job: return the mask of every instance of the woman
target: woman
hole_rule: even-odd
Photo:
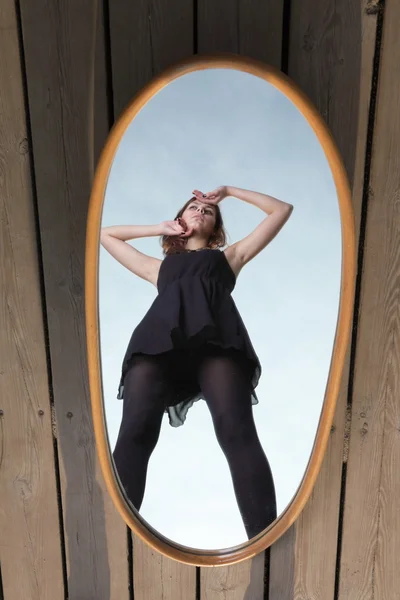
[[[157,287],[158,295],[147,313],[133,333],[124,358],[118,397],[124,400],[122,421],[113,456],[118,474],[131,502],[138,511],[143,500],[148,462],[158,440],[164,411],[168,412],[170,425],[175,426],[183,425],[188,410],[194,401],[204,397],[210,410],[217,439],[227,459],[240,512],[249,540],[276,519],[276,503],[274,483],[269,464],[259,440],[253,418],[252,405],[258,402],[255,391],[261,371],[261,366],[231,295],[241,269],[275,237],[290,216],[293,206],[265,194],[229,186],[221,186],[206,195],[195,189],[192,197],[178,213],[174,221],[165,221],[158,225],[104,227],[101,232],[101,242],[104,248],[125,267]],[[225,235],[219,203],[230,195],[260,208],[268,215],[249,235],[223,250]],[[126,243],[129,239],[160,235],[165,257],[161,260],[145,255]]]

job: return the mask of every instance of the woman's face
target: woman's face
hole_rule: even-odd
[[[213,232],[216,220],[216,212],[214,206],[195,200],[190,202],[182,215],[182,219],[186,222],[188,226],[198,233],[202,233],[206,235],[210,235]]]

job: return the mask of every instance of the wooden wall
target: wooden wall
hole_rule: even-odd
[[[0,548],[1,574],[0,597],[6,600],[315,600],[393,600],[400,597],[400,570],[397,565],[400,548],[400,338],[399,334],[400,212],[400,2],[394,0],[37,0],[0,0],[0,290]],[[216,51],[235,52],[261,59],[287,72],[309,95],[329,125],[343,155],[353,191],[359,253],[353,332],[331,436],[323,465],[310,500],[296,523],[271,549],[246,562],[223,568],[198,568],[171,561],[154,552],[132,536],[111,503],[100,472],[94,440],[87,374],[84,313],[84,254],[87,205],[96,162],[110,127],[135,93],[159,71],[185,56]]]

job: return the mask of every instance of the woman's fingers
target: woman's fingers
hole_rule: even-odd
[[[179,235],[181,237],[186,237],[190,236],[192,232],[192,228],[188,229],[187,225],[183,219],[179,217],[178,217],[173,224],[174,233],[175,235]]]
[[[193,190],[193,194],[197,199],[205,201],[207,198],[208,196],[209,195],[198,190]]]
[[[182,219],[181,218],[177,218],[175,224],[176,222],[176,227],[178,232],[184,231],[185,229],[185,225]]]
[[[181,237],[185,237],[183,238],[189,237],[192,233],[192,228],[190,228],[185,231],[184,230],[181,234]]]

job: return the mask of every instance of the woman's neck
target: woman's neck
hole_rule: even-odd
[[[185,249],[190,250],[199,250],[203,248],[207,247],[208,240],[202,239],[193,238],[189,238],[185,246]]]

